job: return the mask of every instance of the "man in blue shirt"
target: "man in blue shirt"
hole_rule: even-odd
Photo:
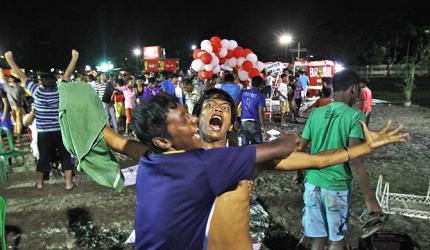
[[[237,105],[238,99],[238,97],[241,90],[240,85],[234,83],[234,77],[232,74],[228,73],[229,74],[226,74],[224,78],[224,82],[222,84],[221,89],[228,93],[233,99]]]
[[[260,91],[264,84],[262,77],[257,76],[251,79],[252,89],[242,91],[239,95],[238,100],[242,107],[241,116],[241,127],[242,145],[259,144],[263,142],[262,129],[264,134],[265,129],[264,120],[264,116],[265,98]]]
[[[309,87],[309,83],[310,83],[308,76],[305,75],[304,71],[300,71],[300,73],[299,82],[302,89],[301,92],[301,97],[304,102],[307,94],[307,91]]]
[[[161,76],[163,81],[161,83],[160,88],[161,86],[161,91],[172,96],[175,96],[175,86],[173,82],[172,81],[172,75],[168,75],[167,72],[162,72]]]

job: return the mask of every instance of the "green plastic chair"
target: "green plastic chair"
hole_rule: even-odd
[[[5,165],[2,159],[0,159],[0,183],[2,182],[6,182],[7,180],[7,170]]]
[[[25,161],[24,156],[29,153],[28,152],[17,150],[15,149],[14,144],[13,136],[12,135],[8,128],[1,126],[0,125],[1,131],[1,132],[6,134],[7,142],[8,146],[8,150],[6,150],[3,144],[3,140],[0,144],[0,158],[3,162],[4,167],[7,168],[8,172],[13,172],[13,167],[15,166],[13,163],[12,159],[19,158],[21,158],[22,162],[28,172],[28,166],[25,165]]]
[[[5,222],[7,205],[6,201],[1,195],[0,198],[0,233],[1,249],[3,250],[7,250],[6,234],[5,229]]]

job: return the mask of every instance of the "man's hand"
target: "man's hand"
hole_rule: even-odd
[[[11,51],[7,51],[4,55],[6,59],[13,59],[13,53]]]
[[[77,50],[73,49],[72,52],[72,58],[78,58],[79,56],[79,52]]]
[[[381,207],[380,207],[378,202],[377,201],[373,196],[371,199],[366,199],[366,206],[369,214],[380,214],[382,211]]]
[[[408,137],[409,137],[409,133],[399,133],[399,132],[403,127],[402,123],[396,128],[392,130],[388,131],[391,125],[392,121],[390,119],[386,124],[381,130],[376,132],[368,130],[368,129],[365,123],[361,121],[359,121],[362,125],[366,143],[372,151],[387,144],[398,142],[405,142]]]

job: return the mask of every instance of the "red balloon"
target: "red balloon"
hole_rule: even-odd
[[[213,72],[211,71],[207,71],[203,70],[198,73],[199,78],[203,80],[207,79],[212,78],[213,74]]]
[[[195,59],[199,59],[200,55],[199,53],[203,51],[202,50],[197,48],[197,49],[194,50],[193,55],[194,60]]]
[[[220,37],[216,36],[212,36],[210,39],[211,44],[213,42],[215,42],[220,44],[221,42],[221,41]]]
[[[227,58],[220,58],[219,60],[219,64],[222,65],[225,63]]]
[[[260,75],[260,73],[257,68],[251,68],[248,72],[250,78],[252,78]]]
[[[214,54],[219,58],[220,58],[219,51],[214,51]]]
[[[208,53],[207,52],[203,53],[202,55],[200,55],[199,59],[201,59],[204,64],[210,64],[212,60],[212,56]]]
[[[221,43],[211,42],[212,47],[214,52],[219,52],[222,46]]]
[[[233,50],[228,49],[230,50],[227,51],[227,55],[226,58],[229,59],[233,57]]]
[[[239,46],[237,47],[233,50],[233,53],[234,57],[238,58],[243,56],[243,48]]]
[[[249,72],[253,67],[253,63],[251,61],[247,60],[245,60],[242,65],[242,67],[244,70]]]
[[[251,49],[247,48],[243,50],[243,57],[246,57],[248,54],[253,53]]]

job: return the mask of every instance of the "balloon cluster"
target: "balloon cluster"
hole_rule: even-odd
[[[200,49],[198,48],[194,50],[193,55],[194,60],[192,61],[191,68],[198,73],[199,79],[207,79],[212,78],[213,75],[219,73],[223,65],[229,67],[237,72],[238,76],[241,81],[246,81],[256,76],[259,76],[261,71],[264,69],[264,64],[258,60],[257,56],[253,53],[251,49],[243,48],[234,40],[221,39],[217,36],[213,36],[208,40],[203,40],[200,45]]]

